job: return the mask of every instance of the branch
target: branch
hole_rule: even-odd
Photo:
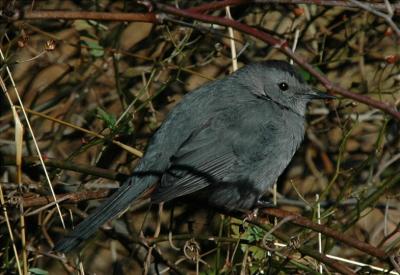
[[[323,263],[335,270],[341,274],[351,275],[355,275],[357,273],[354,273],[351,269],[335,260],[329,258],[325,255],[316,251],[316,250],[310,247],[303,245],[299,246],[301,247],[295,247],[295,249],[299,251],[302,255],[306,255],[311,257],[322,263]],[[275,230],[272,234],[279,239],[284,242],[290,244],[291,242],[291,238],[284,233],[279,230]],[[255,221],[257,222],[250,222],[262,228],[267,231],[268,231],[268,227],[267,229],[262,223]]]
[[[392,116],[400,121],[400,114],[395,107],[383,102],[378,101],[364,95],[353,93],[346,89],[330,81],[326,77],[316,70],[302,58],[294,54],[287,44],[287,41],[283,41],[275,38],[267,33],[239,22],[226,18],[201,14],[199,12],[215,9],[219,9],[228,5],[236,5],[250,3],[290,3],[297,4],[302,3],[315,4],[340,5],[345,6],[356,5],[343,1],[321,1],[317,0],[311,1],[298,1],[294,0],[290,1],[266,0],[224,0],[226,1],[208,3],[192,8],[184,10],[162,4],[155,4],[158,8],[166,13],[220,25],[233,28],[237,30],[259,39],[272,46],[277,48],[306,70],[323,84],[329,90],[335,93],[381,110]],[[44,19],[84,19],[101,20],[124,21],[135,21],[155,23],[162,23],[163,14],[150,13],[118,13],[96,12],[55,11],[28,11],[12,18],[12,20],[19,19],[31,20]],[[386,10],[386,5],[370,4],[372,8],[379,10]],[[400,5],[394,4],[391,8],[396,11],[400,11]]]
[[[290,221],[290,222],[300,226],[308,228],[321,233],[336,240],[340,241],[348,245],[375,257],[382,259],[386,259],[388,257],[384,251],[368,244],[346,236],[340,232],[334,230],[328,227],[314,223],[310,220],[299,215],[286,211],[278,209],[263,209],[262,213],[280,218],[291,216],[296,218]],[[78,164],[54,159],[46,159],[45,163],[49,166],[70,170],[113,180],[122,180],[128,176],[109,170],[82,164]],[[78,202],[86,200],[103,198],[107,197],[109,190],[103,190],[101,191],[87,191],[66,195],[57,195],[57,200],[62,200],[67,199],[68,202]],[[23,202],[24,207],[42,206],[52,202],[52,197],[44,196],[31,199],[24,199]],[[15,165],[15,156],[3,156],[1,160],[3,165]],[[25,165],[29,164],[31,165],[37,163],[38,159],[37,157],[24,157],[23,160]]]
[[[100,139],[105,139],[107,138],[103,135],[78,126],[62,120],[46,115],[40,112],[35,111],[28,108],[24,108],[27,113],[33,114],[46,119],[74,129],[85,133],[96,137]],[[114,139],[111,139],[111,142],[121,148],[138,157],[142,157],[143,153],[139,150],[137,149],[122,143]]]
[[[188,11],[195,12],[204,13],[202,12],[212,11],[225,8],[227,6],[234,6],[254,3],[259,4],[266,4],[270,3],[283,4],[308,4],[313,5],[324,6],[337,7],[337,6],[349,8],[359,8],[359,6],[355,4],[348,1],[335,1],[323,0],[325,1],[317,0],[225,0],[223,1],[216,1],[209,3],[200,5],[196,7],[187,9]],[[371,9],[382,11],[387,11],[387,6],[383,3],[370,3],[366,2],[365,5]],[[394,13],[400,14],[400,3],[391,3]]]
[[[107,198],[111,190],[107,189],[108,190],[92,191],[85,191],[74,193],[65,194],[57,195],[56,196],[57,201],[65,203],[65,202],[72,203],[77,203],[83,201],[97,199]],[[23,208],[43,206],[49,204],[54,203],[54,198],[51,196],[39,196],[41,197],[27,198],[20,198],[16,201],[12,201],[11,204],[20,204],[22,201]]]
[[[16,19],[21,20],[37,20],[56,19],[75,20],[79,19],[86,20],[113,21],[127,21],[156,23],[157,22],[155,13],[138,13],[110,12],[101,12],[79,11],[50,11],[40,10],[38,11],[29,11],[21,12]]]
[[[251,241],[247,239],[230,237],[212,236],[204,235],[186,234],[174,235],[161,236],[157,238],[147,238],[146,241],[150,246],[158,243],[165,242],[177,241],[195,239],[195,240],[208,241],[219,243],[230,243],[237,244],[237,243],[250,245],[251,246],[255,246],[267,251],[270,251],[268,247],[257,241]],[[307,255],[331,267],[335,270],[344,274],[355,274],[344,265],[323,255],[318,253],[313,248],[303,247],[301,252],[303,255]],[[290,241],[290,237],[285,235],[281,233],[277,233],[282,238],[278,238],[278,239]],[[292,261],[296,261],[296,259],[292,259],[290,255],[281,255],[291,262]],[[311,271],[310,275],[314,271],[310,265],[308,272]],[[268,230],[267,227],[263,229]]]
[[[7,17],[10,21],[21,20],[59,19],[71,20],[78,19],[112,21],[133,21],[142,22],[157,23],[156,14],[151,12],[145,13],[135,13],[115,12],[111,13],[107,12],[66,11],[29,11],[21,12],[12,17]],[[235,6],[255,3],[260,4],[274,3],[279,4],[305,4],[336,7],[337,6],[351,8],[359,8],[359,5],[348,1],[332,1],[310,0],[225,0],[223,1],[216,1],[200,5],[192,8],[188,8],[187,11],[200,13],[222,9],[228,6]],[[368,10],[387,11],[387,6],[383,3],[362,3]],[[400,14],[400,2],[391,4],[394,14]]]
[[[279,209],[268,208],[266,209],[262,209],[261,214],[268,215],[280,218],[291,217],[295,217],[288,222],[307,228],[308,228],[321,233],[336,240],[346,244],[359,250],[370,255],[378,258],[384,260],[388,259],[388,255],[384,251],[379,248],[373,246],[361,241],[357,240],[353,237],[349,237],[345,235],[341,232],[334,230],[326,226],[319,224],[317,224],[306,218],[302,216],[295,213]]]
[[[128,175],[116,172],[112,170],[96,167],[90,165],[79,163],[69,162],[71,161],[49,158],[45,158],[44,161],[46,166],[68,170],[77,172],[88,175],[96,176],[102,178],[113,180],[122,181],[126,179]],[[16,159],[14,155],[4,155],[0,157],[0,166],[8,166],[15,165],[15,161]],[[23,162],[22,165],[35,165],[39,164],[39,158],[31,156],[24,156],[22,159]]]
[[[352,99],[383,111],[391,115],[398,120],[400,120],[400,112],[398,112],[394,106],[376,100],[364,95],[353,93],[334,83],[333,83],[315,69],[302,58],[293,53],[293,51],[288,47],[287,42],[277,39],[265,32],[234,20],[221,17],[213,16],[192,12],[188,10],[182,10],[174,7],[161,4],[157,4],[158,8],[166,13],[184,17],[198,20],[204,22],[212,23],[228,27],[230,27],[259,39],[276,48],[288,56],[292,59],[316,78],[329,90],[344,97]]]
[[[397,26],[393,21],[392,18],[393,14],[392,13],[393,9],[390,3],[389,2],[386,6],[386,10],[387,14],[372,7],[366,3],[363,3],[356,0],[349,0],[350,2],[363,9],[379,17],[383,18],[396,34],[399,40],[400,38],[400,30]]]
[[[281,218],[288,217],[293,217],[289,222],[319,232],[336,240],[340,241],[371,255],[383,259],[388,259],[384,252],[379,249],[362,242],[345,237],[341,233],[331,229],[323,225],[316,224],[306,218],[294,213],[277,209],[263,209],[261,213]],[[354,273],[347,267],[307,246],[302,245],[294,248],[304,255],[307,255],[329,266],[335,270],[343,274],[354,275]],[[86,191],[61,195],[56,195],[57,201],[76,203],[87,200],[105,198],[109,195],[110,190],[103,190],[99,191]],[[41,196],[43,197],[29,198],[24,198],[12,203],[15,204],[22,202],[24,207],[36,207],[54,203],[52,196]],[[274,230],[272,234],[286,243],[291,243],[291,237],[278,230]],[[254,221],[250,221],[250,223],[254,224],[268,231],[270,231],[262,221],[262,217]],[[236,215],[237,218],[243,218]]]
[[[348,1],[338,1],[322,0],[324,1],[318,0],[254,0],[255,3],[272,3],[285,4],[283,3],[290,4],[310,4],[322,6],[331,6],[335,7],[337,6],[349,8],[357,8],[359,7],[355,4]],[[365,5],[372,9],[383,11],[386,11],[387,9],[386,5],[383,3],[367,3],[373,1],[365,1]],[[392,4],[393,9],[396,13],[400,14],[400,3],[396,3]]]

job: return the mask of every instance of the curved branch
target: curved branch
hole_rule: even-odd
[[[197,20],[204,22],[213,23],[224,26],[230,27],[259,39],[272,46],[277,48],[282,52],[292,59],[316,78],[329,90],[335,93],[381,110],[392,116],[400,121],[400,114],[395,107],[383,102],[378,101],[364,95],[353,93],[346,89],[332,82],[316,70],[302,58],[294,53],[288,46],[287,42],[277,39],[265,32],[234,20],[221,17],[198,13],[210,10],[217,9],[230,5],[237,5],[251,3],[296,3],[319,4],[342,5],[350,8],[350,4],[343,1],[302,1],[252,0],[226,0],[219,2],[213,2],[205,4],[185,10],[162,4],[156,4],[156,7],[163,12],[177,16],[180,16]],[[12,20],[19,19],[31,20],[44,19],[83,19],[121,21],[136,21],[162,24],[163,13],[158,14],[153,12],[145,13],[118,13],[96,12],[74,11],[30,11],[21,14],[15,18],[11,18]],[[399,5],[393,5],[393,10],[400,11]],[[370,8],[383,9],[384,6],[374,6]]]
[[[234,6],[254,3],[259,4],[266,4],[270,3],[281,4],[304,4],[335,7],[339,6],[347,8],[360,8],[357,4],[352,3],[348,1],[326,0],[323,1],[319,0],[225,0],[223,1],[216,1],[209,3],[203,4],[193,8],[187,9],[193,12],[203,12],[216,10],[225,8],[227,6]],[[387,11],[387,6],[383,3],[364,3],[368,8],[380,11]],[[400,14],[400,3],[392,3],[391,5],[395,14]]]
[[[133,21],[155,23],[157,22],[155,13],[150,12],[146,13],[133,13],[115,12],[111,13],[107,12],[68,11],[45,11],[41,10],[37,11],[32,11],[21,11],[12,17],[8,17],[9,20],[29,20],[52,19],[63,19],[67,20],[80,19],[94,20],[111,21]],[[235,6],[249,4],[266,4],[270,3],[281,4],[304,4],[335,7],[358,8],[360,7],[358,5],[348,1],[342,1],[328,0],[324,1],[318,0],[225,0],[221,1],[215,1],[187,9],[188,11],[201,13],[204,12],[222,9],[228,6]],[[364,3],[364,5],[370,9],[380,11],[386,12],[388,7],[383,3]],[[400,2],[391,4],[394,14],[400,14]]]
[[[293,52],[288,46],[287,41],[283,41],[275,38],[267,33],[234,20],[221,17],[207,15],[180,9],[162,4],[157,4],[158,8],[166,13],[193,19],[204,22],[213,23],[224,26],[230,27],[259,39],[276,48],[294,60],[298,64],[305,69],[316,78],[329,90],[335,93],[376,108],[381,110],[393,116],[398,120],[400,120],[400,112],[398,112],[394,106],[376,100],[364,95],[353,93],[327,79],[326,76],[322,75],[302,58],[295,54]]]

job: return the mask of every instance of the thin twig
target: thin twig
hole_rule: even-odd
[[[4,198],[1,183],[0,186],[0,201],[2,208],[4,216],[7,226],[8,231],[12,245],[15,258],[19,275],[22,275],[21,263],[20,263],[16,246],[15,241],[12,230],[8,215],[8,214]]]
[[[202,13],[208,11],[212,11],[225,8],[227,6],[233,6],[249,4],[253,3],[262,4],[272,3],[281,4],[306,4],[322,6],[342,7],[351,8],[357,8],[357,6],[352,3],[348,1],[344,1],[326,0],[323,1],[319,0],[225,0],[223,1],[216,1],[205,4],[200,5],[189,9],[190,11]],[[378,10],[382,11],[386,11],[388,9],[384,3],[366,3],[369,7]],[[400,3],[395,3],[391,5],[394,13],[400,13]]]
[[[317,232],[320,232],[326,236],[333,238],[359,250],[377,258],[385,260],[389,257],[383,250],[363,242],[357,240],[353,237],[349,237],[342,233],[332,229],[323,225],[317,224],[306,218],[297,214],[287,211],[279,209],[271,209],[262,209],[261,213],[265,215],[269,215],[280,218],[284,218],[290,216],[294,216],[296,217],[289,222],[307,228],[309,228]]]
[[[64,202],[72,203],[76,203],[88,200],[106,198],[109,194],[111,190],[107,190],[93,191],[85,191],[60,195],[56,195],[57,201]],[[34,207],[46,205],[46,208],[50,204],[54,204],[54,201],[52,201],[52,196],[39,196],[41,197],[29,198],[22,198],[17,202],[25,207],[25,208],[30,207]]]
[[[357,261],[347,259],[342,257],[338,257],[333,255],[327,255],[327,257],[333,259],[343,262],[361,267],[368,267],[372,269],[373,270],[379,271],[385,273],[383,274],[388,274],[399,275],[399,273],[394,271],[390,271],[386,269],[368,264]],[[373,274],[372,272],[371,274]]]
[[[34,11],[25,11],[27,12],[20,11],[18,15],[11,18],[6,18],[9,20],[31,20],[54,19],[63,19],[67,20],[82,19],[90,20],[113,21],[131,21],[155,23],[157,21],[155,13],[151,12],[145,13],[131,13],[115,12],[111,13],[107,12],[68,11],[50,11],[36,10]],[[328,0],[324,1],[318,0],[225,0],[223,1],[216,1],[200,5],[196,7],[189,8],[190,11],[199,13],[221,9],[222,9],[228,6],[235,6],[255,3],[260,4],[274,3],[281,4],[309,4],[323,6],[354,8],[360,7],[359,6],[349,1],[332,1]],[[377,11],[387,11],[387,7],[385,3],[365,3],[366,6]],[[400,14],[400,3],[395,3],[391,5],[393,13]]]
[[[74,129],[88,134],[96,137],[100,139],[104,139],[107,138],[103,135],[86,129],[70,123],[50,116],[44,114],[40,112],[35,111],[28,108],[24,108],[26,112],[46,119],[60,124]],[[139,150],[113,139],[111,142],[116,145],[132,154],[136,156],[141,157],[143,156],[143,153]]]
[[[377,101],[367,96],[350,92],[346,89],[334,83],[333,83],[307,62],[301,57],[293,53],[293,52],[288,46],[287,42],[275,38],[269,34],[260,30],[234,20],[231,20],[226,18],[195,13],[187,10],[183,10],[170,6],[161,4],[157,4],[157,7],[164,12],[205,22],[213,23],[233,28],[248,34],[263,41],[268,44],[272,45],[292,59],[316,78],[330,91],[348,98],[353,99],[366,105],[380,109],[385,112],[400,120],[400,114],[395,107],[387,104],[383,102]]]
[[[375,15],[384,19],[390,26],[396,34],[399,39],[400,39],[400,30],[397,26],[392,19],[393,13],[393,8],[391,8],[391,5],[386,3],[385,6],[388,12],[388,14],[385,13],[378,10],[372,6],[362,2],[355,0],[349,0],[350,2],[359,7]]]
[[[317,208],[317,221],[318,225],[321,225],[321,211],[319,199],[319,194],[316,194],[316,198]],[[322,236],[321,232],[318,232],[318,250],[322,255]],[[323,268],[322,263],[319,263],[319,273],[322,274],[323,272]]]
[[[194,8],[184,10],[171,6],[160,4],[156,4],[157,8],[167,13],[225,26],[230,27],[259,39],[277,48],[281,51],[316,78],[329,90],[350,99],[352,99],[383,111],[400,120],[400,113],[391,105],[373,99],[365,95],[353,93],[334,83],[329,80],[301,57],[294,54],[285,41],[282,41],[260,30],[239,22],[225,18],[198,13],[207,10],[211,10],[225,7],[229,5],[234,5],[254,3],[294,3],[292,4],[306,3],[311,4],[342,5],[350,8],[350,5],[344,1],[254,1],[239,1],[227,0],[225,1],[208,3]],[[162,24],[163,14],[148,13],[144,14],[132,14],[132,18],[129,18],[130,13],[123,14],[119,14],[99,12],[79,12],[57,11],[33,11],[28,13],[20,15],[19,19],[83,19],[102,20],[125,21],[136,21],[158,23]],[[385,3],[380,5],[376,4],[372,6],[378,10],[387,10]],[[400,5],[392,5],[393,10],[400,13]]]
[[[302,246],[293,247],[297,250],[304,255],[307,255],[315,259],[320,262],[321,262],[330,267],[336,271],[342,274],[351,275],[355,275],[355,274],[352,270],[336,261],[329,258],[326,255],[316,252],[314,248],[311,248],[305,245],[300,245]],[[291,241],[291,237],[280,231],[276,231],[273,233],[275,237],[286,243],[290,243]],[[259,220],[251,220],[250,222],[264,229],[265,230],[270,230],[265,225],[265,224],[258,219]],[[295,218],[294,220],[290,222],[295,222]],[[293,213],[292,213],[292,215],[297,215]]]
[[[6,63],[5,68],[7,73],[10,80],[17,99],[20,107],[23,113],[25,119],[34,144],[35,149],[37,153],[45,175],[46,180],[49,186],[49,188],[55,201],[56,201],[56,198],[54,190],[44,162],[43,159],[41,152],[36,140],[35,135],[32,128],[26,112],[24,108],[24,105],[21,98],[20,98],[18,90],[14,81],[14,79],[8,65]],[[62,224],[63,228],[65,228],[65,224],[62,215],[61,210],[58,204],[59,203],[56,203],[56,207]],[[0,55],[3,62],[7,62],[3,54],[3,52],[0,48]]]
[[[48,11],[43,10],[39,11],[31,11],[21,12],[20,16],[15,19],[32,20],[55,19],[59,20],[62,19],[69,20],[84,19],[88,20],[111,21],[125,21],[146,22],[153,23],[156,21],[154,13],[138,13],[104,12],[77,11]]]
[[[265,247],[260,245],[254,244],[247,239],[241,239],[229,237],[209,236],[196,235],[194,236],[191,234],[182,234],[178,235],[174,235],[173,237],[165,236],[161,236],[156,239],[151,239],[147,242],[154,243],[159,243],[169,241],[169,239],[176,241],[177,240],[188,240],[192,238],[199,240],[206,241],[210,241],[220,243],[237,243],[239,240],[243,244],[247,244],[251,245],[252,244],[265,249]],[[368,267],[375,270],[395,275],[399,275],[399,273],[394,271],[390,271],[386,269],[379,267],[348,259],[328,254],[326,254],[326,257],[332,259],[361,267]],[[287,245],[280,242],[275,242],[274,245],[281,247],[287,247]],[[395,261],[394,257],[390,257],[392,262],[392,258]]]
[[[67,161],[62,159],[50,158],[46,158],[44,161],[47,166],[67,170],[78,172],[86,175],[90,175],[106,179],[123,181],[129,176],[126,174],[120,173],[113,171],[115,170],[101,168],[86,164]],[[4,155],[0,156],[1,164],[5,166],[15,165],[16,161],[14,155]],[[39,158],[34,156],[24,156],[22,161],[23,161],[22,165],[35,165],[39,164]]]

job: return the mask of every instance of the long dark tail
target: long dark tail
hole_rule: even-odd
[[[65,253],[71,250],[95,233],[99,227],[116,216],[130,205],[134,201],[151,188],[157,179],[157,176],[147,176],[143,177],[131,177],[111,196],[105,201],[91,214],[84,220],[70,233],[60,241],[56,245],[53,250]]]

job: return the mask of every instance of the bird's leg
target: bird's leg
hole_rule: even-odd
[[[252,220],[257,218],[259,210],[265,208],[276,208],[277,206],[271,202],[259,199],[255,204],[253,208],[246,216],[245,220]]]
[[[247,213],[244,220],[255,220],[257,218],[258,214],[259,208],[255,207],[257,208],[254,208]]]
[[[254,207],[255,209],[266,208],[276,208],[277,206],[271,202],[270,201],[266,201],[261,199],[257,201]]]

